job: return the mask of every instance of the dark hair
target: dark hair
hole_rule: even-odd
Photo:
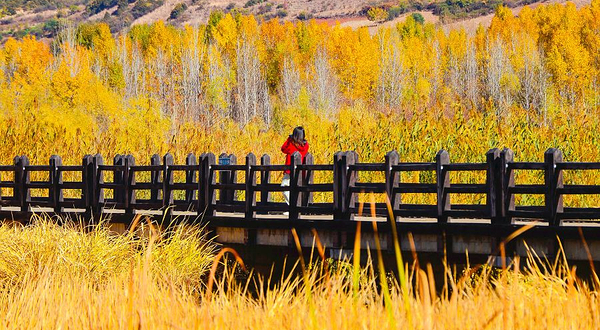
[[[293,132],[290,136],[291,139],[294,144],[303,146],[306,142],[305,137],[305,132],[303,128],[304,127],[299,126],[295,128],[294,128]]]

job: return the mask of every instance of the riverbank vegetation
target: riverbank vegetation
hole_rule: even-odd
[[[318,252],[314,262],[296,263],[295,270],[282,278],[272,279],[241,268],[241,263],[216,261],[214,243],[207,241],[200,228],[192,227],[173,228],[167,233],[140,220],[124,235],[111,234],[106,224],[85,228],[69,222],[59,225],[51,219],[34,217],[28,226],[0,224],[0,324],[8,328],[137,328],[152,329],[209,328],[314,329],[355,328],[466,329],[498,328],[527,329],[541,327],[549,329],[596,329],[599,309],[597,277],[582,279],[576,275],[576,267],[569,267],[563,260],[544,262],[532,253],[528,259],[517,259],[504,270],[487,266],[470,265],[463,273],[448,265],[443,276],[437,277],[429,265],[406,264],[405,281],[390,273],[383,277],[377,262],[371,261],[358,268],[353,261],[319,262]],[[216,272],[209,270],[217,262]]]

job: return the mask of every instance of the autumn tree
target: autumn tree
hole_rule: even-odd
[[[388,12],[384,9],[379,7],[371,7],[367,12],[367,18],[371,21],[377,22],[381,22],[385,21],[388,17],[389,16]]]

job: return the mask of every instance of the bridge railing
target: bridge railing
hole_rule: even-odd
[[[172,155],[152,155],[149,165],[137,165],[132,155],[116,155],[108,166],[100,155],[85,155],[80,165],[63,165],[60,156],[51,156],[48,165],[31,165],[26,155],[15,157],[12,165],[0,165],[0,214],[20,214],[24,218],[33,212],[78,213],[88,216],[114,212],[109,210],[116,209],[121,213],[132,215],[141,210],[160,210],[164,212],[187,211],[209,219],[231,216],[248,220],[254,220],[266,214],[286,220],[297,221],[308,215],[328,215],[335,221],[353,221],[360,211],[358,196],[362,193],[373,193],[389,197],[392,218],[385,202],[375,203],[375,213],[392,221],[410,218],[431,218],[440,223],[446,223],[450,219],[488,219],[493,224],[510,225],[519,219],[533,219],[547,222],[551,226],[559,226],[563,220],[580,219],[600,219],[600,207],[564,207],[563,197],[569,195],[600,195],[600,185],[563,184],[564,171],[600,171],[600,163],[582,163],[564,162],[560,150],[551,148],[545,153],[543,162],[515,162],[511,149],[492,149],[486,153],[486,161],[479,163],[451,163],[449,155],[444,149],[438,153],[434,162],[419,163],[402,161],[396,151],[389,152],[382,163],[361,163],[357,153],[352,151],[335,153],[332,164],[314,164],[314,157],[308,153],[303,162],[300,154],[293,154],[290,165],[272,164],[268,155],[262,155],[259,165],[254,154],[247,155],[243,164],[238,164],[235,156],[223,154],[218,157],[227,161],[219,165],[214,154],[188,155],[184,164],[175,164]],[[523,184],[515,181],[515,172],[542,171],[544,182],[536,184]],[[479,172],[486,181],[474,182],[451,182],[452,173]],[[435,204],[411,204],[404,197],[408,194],[427,194],[435,197]],[[543,203],[539,205],[516,205],[515,198],[520,195],[541,195]],[[485,203],[462,204],[451,203],[451,195],[472,194]],[[288,170],[290,174],[290,186],[283,186],[272,180],[274,173]],[[409,182],[402,179],[407,172],[429,172],[425,181]],[[289,204],[273,201],[273,193],[289,192]],[[333,181],[315,183],[314,177],[317,172],[325,173]],[[319,198],[319,202],[314,201],[314,193],[325,193],[333,198]],[[384,179],[379,181],[360,179],[376,176]],[[368,172],[378,175],[365,176],[360,174]]]

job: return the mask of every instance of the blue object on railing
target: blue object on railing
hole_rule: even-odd
[[[218,162],[219,165],[230,165],[230,157],[219,157]]]

